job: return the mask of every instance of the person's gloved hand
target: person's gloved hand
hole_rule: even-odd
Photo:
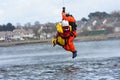
[[[65,7],[62,7],[62,12],[65,12]]]

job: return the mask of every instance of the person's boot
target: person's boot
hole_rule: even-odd
[[[75,58],[77,55],[77,51],[75,51],[74,53],[73,51],[73,55],[72,58]]]

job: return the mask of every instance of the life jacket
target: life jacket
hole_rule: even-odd
[[[72,28],[73,27],[69,26],[62,27],[62,24],[60,23],[59,22],[56,26],[57,31],[59,35],[56,40],[56,43],[61,46],[67,45],[66,44],[68,36],[69,37],[70,37],[72,29]]]
[[[60,36],[56,37],[58,38],[52,38],[52,45],[55,46],[57,44],[61,46],[62,46],[66,45],[67,41],[67,39],[64,39]]]
[[[56,40],[56,43],[61,46],[62,46],[66,45],[67,41],[67,39],[65,39],[60,36],[58,36]]]

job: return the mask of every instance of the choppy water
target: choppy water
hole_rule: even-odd
[[[75,42],[76,49],[78,50],[78,54],[77,58],[73,59],[72,58],[71,59],[72,55],[71,53],[64,50],[61,47],[57,46],[53,48],[51,44],[34,44],[17,46],[7,47],[0,47],[0,80],[120,80],[120,41],[118,40],[111,40],[107,41],[103,41],[83,42]]]

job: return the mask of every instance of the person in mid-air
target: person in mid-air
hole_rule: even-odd
[[[57,33],[52,41],[54,47],[56,44],[57,44],[63,47],[64,49],[73,53],[72,58],[75,58],[77,56],[77,52],[74,45],[73,41],[75,37],[72,30],[72,26],[70,26],[68,21],[66,20],[62,20],[62,22],[61,22],[56,25]]]
[[[72,14],[66,13],[65,8],[64,6],[62,9],[62,20],[66,20],[70,23],[68,24],[72,26],[72,32],[76,38],[77,35],[77,31],[76,33],[77,27],[75,18],[71,15]]]

